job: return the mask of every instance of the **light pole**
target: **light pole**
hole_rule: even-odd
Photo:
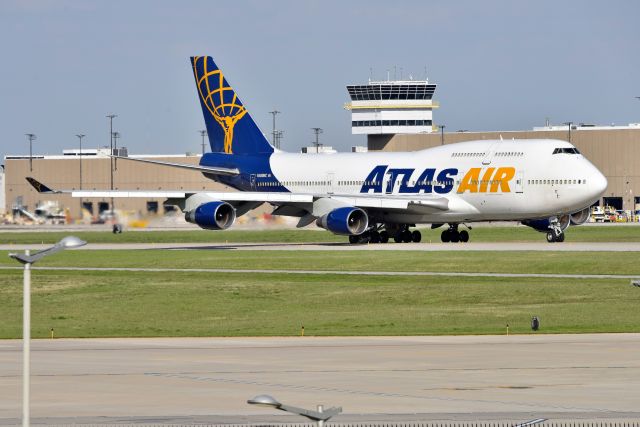
[[[29,143],[29,160],[30,172],[32,172],[32,144],[33,140],[37,139],[36,135],[32,133],[26,133],[28,134],[24,134],[28,137]]]
[[[568,126],[568,142],[571,143],[571,130],[573,122],[569,121],[568,122],[564,122],[563,124]]]
[[[320,147],[319,138],[319,134],[323,133],[323,129],[318,127],[314,127],[316,128],[311,128],[314,132],[315,136],[315,140],[314,144],[316,148],[316,153],[319,153],[319,145]]]
[[[204,157],[205,151],[205,136],[207,136],[207,131],[205,130],[200,130],[199,132],[202,138],[201,147],[202,145],[202,154]]]
[[[281,112],[274,108],[274,110],[269,112],[273,117],[272,144],[273,142],[274,147],[279,149],[280,148],[278,143],[279,141],[276,131],[276,115],[281,113]]]
[[[79,140],[79,190],[82,190],[82,138],[86,136],[83,134],[76,134]],[[80,198],[80,217],[82,220],[82,210],[83,206],[82,202],[82,198]]]
[[[441,145],[444,145],[444,130],[446,126],[447,125],[440,125],[441,135]]]
[[[276,147],[279,148],[281,147],[281,142],[283,138],[283,135],[284,131],[282,130],[277,130],[275,135],[276,137]]]
[[[30,255],[30,251],[26,249],[24,254],[10,253],[9,256],[24,265],[23,296],[23,404],[22,427],[29,427],[30,423],[30,344],[31,294],[31,265],[48,255],[70,248],[76,248],[84,245],[87,243],[76,237],[69,236],[64,238],[53,246]]]
[[[115,156],[117,156],[119,155],[117,147],[117,141],[121,136],[121,134],[119,132],[115,131],[114,133],[113,131],[114,149],[116,153]],[[115,157],[114,160],[114,170],[117,171],[117,157]]]
[[[323,427],[325,421],[328,421],[332,417],[342,412],[342,407],[332,407],[325,410],[322,405],[318,405],[316,411],[296,407],[287,405],[281,403],[271,396],[267,395],[259,395],[247,401],[248,404],[270,407],[283,411],[295,414],[300,415],[316,422],[318,427]]]
[[[110,118],[110,164],[109,162],[110,168],[110,190],[113,191],[114,187],[113,164],[113,119],[118,116],[115,114],[110,114],[105,117]],[[114,199],[115,198],[111,197],[111,206],[112,214],[114,211]]]

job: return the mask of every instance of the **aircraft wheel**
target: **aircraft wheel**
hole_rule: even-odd
[[[547,242],[552,243],[556,241],[555,235],[553,231],[548,231],[546,234],[546,236]]]
[[[397,243],[402,243],[403,239],[402,238],[402,232],[399,232],[394,235],[394,241]]]
[[[556,237],[556,241],[559,242],[564,242],[565,238],[565,233],[563,232],[561,233]]]
[[[450,242],[451,240],[450,230],[443,230],[441,234],[441,241],[444,243]]]
[[[410,243],[412,240],[412,233],[408,230],[404,230],[402,233],[402,239],[404,243]]]
[[[462,230],[461,232],[460,230],[459,237],[461,242],[468,242],[470,237],[468,232],[466,230]]]
[[[350,235],[348,239],[349,239],[349,243],[353,244],[357,244],[358,243],[360,239],[359,236],[354,235]]]
[[[413,242],[418,243],[421,241],[421,232],[417,230],[414,230],[411,234],[411,238]]]
[[[388,243],[389,239],[389,235],[387,231],[383,231],[379,233],[380,235],[380,242],[383,243]]]
[[[453,243],[458,243],[460,240],[460,235],[457,231],[453,231],[453,229],[450,233],[450,241]]]
[[[380,243],[381,239],[380,235],[381,234],[376,231],[372,231],[370,234],[369,242],[375,244]]]

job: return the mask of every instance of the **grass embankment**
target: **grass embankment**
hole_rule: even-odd
[[[73,234],[90,243],[257,243],[308,243],[347,242],[347,237],[337,236],[322,230],[281,230],[247,231],[234,229],[222,231],[188,230],[154,231],[126,231],[122,234],[115,235],[107,231],[51,232],[0,233],[0,244],[24,244],[55,243],[66,235]],[[640,242],[640,226],[593,226],[571,227],[566,231],[566,242]],[[472,242],[545,242],[545,235],[525,226],[511,226],[509,227],[475,227],[470,233]],[[440,242],[440,234],[443,229],[421,228],[423,242]]]
[[[507,322],[512,333],[529,333],[530,316],[540,315],[543,333],[640,332],[640,292],[625,279],[590,279],[379,276],[314,275],[274,273],[177,273],[69,271],[33,270],[33,336],[43,338],[54,328],[57,337],[221,336],[265,336],[298,335],[303,324],[307,335],[407,335],[438,334],[505,334]],[[182,268],[258,268],[403,271],[442,271],[621,274],[638,273],[637,253],[539,253],[469,252],[459,253],[203,251],[155,251],[69,251],[42,261],[39,266],[140,266]],[[0,269],[0,338],[18,338],[21,334],[22,271]],[[6,266],[8,260],[3,252],[0,259]]]

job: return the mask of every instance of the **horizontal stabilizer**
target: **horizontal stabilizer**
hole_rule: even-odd
[[[45,185],[41,183],[35,179],[31,177],[26,177],[26,179],[29,183],[38,193],[53,194],[60,193],[60,192],[52,190],[52,189]]]

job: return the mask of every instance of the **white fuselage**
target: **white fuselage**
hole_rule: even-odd
[[[277,152],[270,157],[270,167],[276,180],[290,192],[319,195],[328,194],[334,197],[347,196],[374,196],[386,198],[409,198],[413,200],[443,198],[448,199],[448,209],[443,211],[409,212],[388,211],[379,219],[393,222],[426,223],[502,220],[518,220],[549,217],[577,212],[596,202],[606,189],[607,181],[600,171],[568,142],[556,140],[492,140],[467,142],[440,146],[415,152],[392,153],[388,152],[318,154],[300,154]],[[256,191],[270,191],[269,183],[257,176]]]

